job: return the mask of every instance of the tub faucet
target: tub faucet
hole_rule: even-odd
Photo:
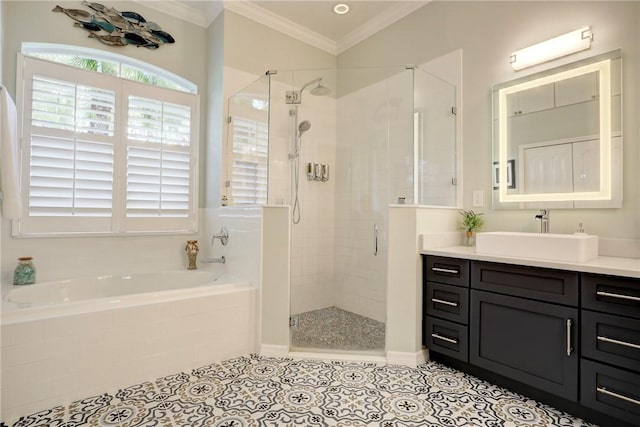
[[[203,263],[218,263],[225,264],[226,262],[226,260],[224,256],[223,256],[219,258],[214,258],[204,259],[200,261]]]
[[[213,245],[215,241],[215,239],[219,239],[224,247],[225,246],[226,246],[228,242],[229,238],[229,233],[227,227],[223,226],[220,231],[220,233],[214,234],[212,236],[211,240],[211,244]]]
[[[534,218],[541,223],[540,226],[540,232],[543,233],[549,233],[549,220],[550,210],[548,209],[540,209],[538,214]]]

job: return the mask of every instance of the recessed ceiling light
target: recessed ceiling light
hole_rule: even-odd
[[[333,11],[337,14],[341,15],[345,14],[349,12],[350,8],[347,4],[341,3],[340,4],[336,4],[333,9]]]

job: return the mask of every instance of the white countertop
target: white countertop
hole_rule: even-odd
[[[582,272],[636,278],[640,278],[640,259],[634,258],[610,257],[599,256],[593,260],[585,262],[577,262],[557,261],[541,259],[525,258],[490,255],[476,253],[476,247],[460,246],[447,247],[428,249],[424,249],[420,253],[424,255],[431,255],[460,258],[472,260],[495,262],[509,264],[549,268]]]

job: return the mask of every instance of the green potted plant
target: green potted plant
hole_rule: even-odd
[[[474,236],[475,232],[481,229],[484,223],[481,217],[482,213],[477,213],[472,210],[462,211],[459,212],[463,218],[460,224],[461,229],[465,230],[465,245],[472,245],[474,240]]]

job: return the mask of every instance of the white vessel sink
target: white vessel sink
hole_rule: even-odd
[[[594,259],[598,256],[598,236],[582,234],[545,234],[514,232],[486,232],[477,234],[476,241],[476,252],[480,254],[495,255],[574,262],[585,262]]]

